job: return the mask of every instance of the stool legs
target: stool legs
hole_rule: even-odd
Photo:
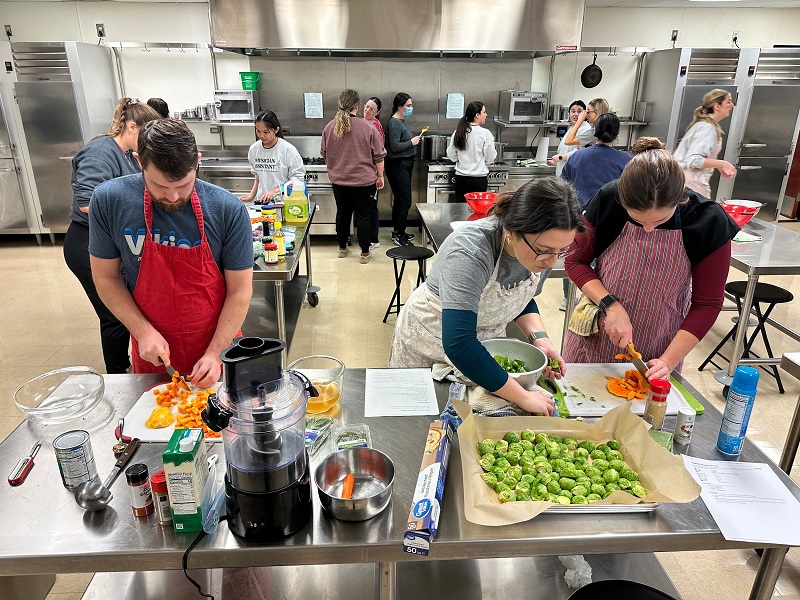
[[[396,287],[382,322],[386,323],[389,314],[395,313],[399,315],[400,309],[402,305],[400,301],[400,296],[401,286],[405,268],[406,261],[402,261],[402,264],[398,272],[398,263],[397,259],[393,259],[393,265]]]
[[[417,287],[426,280],[426,276],[425,259],[418,259],[418,274],[416,286]]]

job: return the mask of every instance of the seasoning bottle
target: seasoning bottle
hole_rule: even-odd
[[[264,244],[264,257],[266,265],[276,265],[278,262],[278,246],[273,241],[268,243]]]
[[[669,381],[658,379],[654,379],[649,382],[650,386],[644,416],[644,420],[651,425],[653,430],[660,430],[662,429],[667,407],[667,397],[671,389],[671,385]]]
[[[130,466],[125,472],[128,485],[133,513],[137,517],[142,517],[153,513],[154,507],[148,470],[146,465],[141,463]]]
[[[172,526],[172,512],[169,500],[165,471],[162,469],[154,474],[151,478],[151,486],[154,496],[155,506],[159,524],[163,526]]]
[[[277,254],[279,259],[283,258],[286,254],[285,243],[285,236],[282,230],[282,223],[278,220],[275,224],[275,230],[273,235],[274,241],[277,246]]]

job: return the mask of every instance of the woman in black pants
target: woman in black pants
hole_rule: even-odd
[[[65,237],[63,250],[66,264],[80,282],[100,321],[101,342],[107,374],[125,373],[130,366],[129,353],[130,334],[125,327],[102,302],[93,283],[88,249],[89,239],[88,213],[90,200],[95,187],[104,182],[122,176],[141,172],[137,162],[131,154],[137,147],[139,128],[148,122],[160,118],[159,114],[145,103],[132,98],[121,98],[116,108],[108,133],[94,138],[75,154],[72,160],[73,171],[71,183],[73,191],[71,222]]]
[[[387,123],[385,140],[387,152],[385,162],[386,175],[392,189],[394,200],[392,211],[393,231],[391,235],[393,243],[398,246],[411,246],[413,236],[405,233],[407,217],[412,203],[412,189],[411,185],[412,175],[415,158],[415,147],[420,141],[420,136],[413,136],[405,123],[405,118],[413,114],[412,99],[408,94],[400,92],[395,96],[392,108],[392,116]]]

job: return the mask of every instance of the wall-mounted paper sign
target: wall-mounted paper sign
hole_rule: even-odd
[[[322,93],[312,92],[307,92],[303,94],[305,119],[323,119],[323,97]]]
[[[448,93],[446,99],[446,114],[445,118],[450,119],[459,119],[464,115],[465,99],[464,94],[458,93]]]

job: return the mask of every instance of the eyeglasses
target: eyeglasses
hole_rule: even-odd
[[[364,108],[365,111],[377,112],[377,107],[374,107],[374,108],[368,105],[365,105]]]
[[[572,246],[568,249],[557,253],[549,252],[544,253],[537,251],[527,239],[524,234],[518,234],[534,254],[537,261],[546,261],[552,259],[553,257],[557,258],[563,258],[571,254],[580,248],[576,239]],[[540,233],[534,241],[535,243],[541,235]]]
[[[588,113],[592,113],[597,114],[597,111],[589,109],[587,109],[586,112]]]

